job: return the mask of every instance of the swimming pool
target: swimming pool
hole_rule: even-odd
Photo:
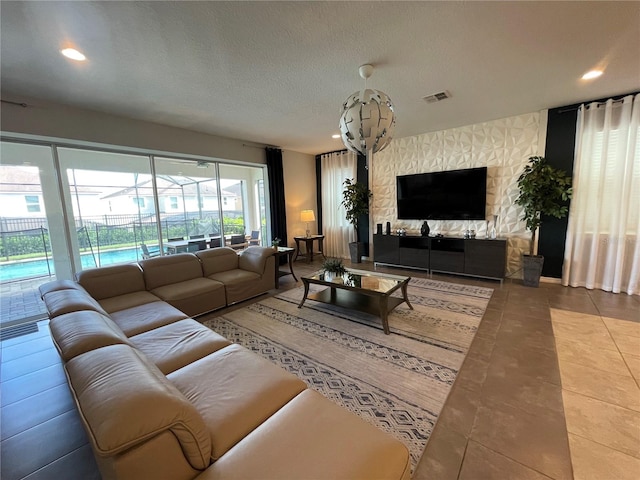
[[[49,275],[49,267],[51,270],[51,275],[55,274],[53,261],[50,257],[47,263],[46,259],[31,260],[0,265],[0,281],[12,281]],[[127,249],[109,250],[101,251],[99,255],[95,252],[95,257],[90,253],[81,254],[81,262],[83,268],[90,268],[120,263],[134,262],[141,259],[141,253],[139,249],[135,248],[129,248]]]

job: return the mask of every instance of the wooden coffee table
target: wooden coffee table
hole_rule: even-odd
[[[388,315],[399,304],[406,303],[410,309],[414,309],[407,298],[407,287],[411,277],[408,277],[349,269],[346,274],[337,277],[319,270],[312,275],[300,277],[304,285],[304,296],[297,308],[301,308],[307,299],[313,300],[375,315],[381,318],[384,334],[389,334]],[[323,285],[329,287],[316,293],[309,293],[309,284]],[[392,297],[391,294],[401,288],[402,297]]]

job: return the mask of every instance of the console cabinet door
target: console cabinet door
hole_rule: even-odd
[[[464,273],[474,275],[496,278],[503,278],[505,274],[506,258],[506,240],[493,240],[471,239],[465,241],[465,250]]]
[[[374,262],[400,265],[399,252],[399,245],[398,236],[388,235],[383,235],[373,234],[374,246]]]
[[[430,266],[431,270],[456,273],[463,273],[464,269],[465,255],[464,251],[465,247],[464,240],[455,238],[431,238]]]

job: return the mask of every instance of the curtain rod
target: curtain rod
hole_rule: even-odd
[[[602,106],[606,104],[608,100],[600,99],[602,100],[587,101],[562,108],[558,110],[558,113],[561,114],[573,111],[577,111],[581,105],[589,105],[595,103],[599,106]],[[623,102],[626,97],[630,95],[636,95],[640,93],[640,92],[634,92],[620,96],[609,97],[613,99],[613,103],[619,103]]]
[[[243,142],[242,146],[245,147],[262,149],[267,148],[273,148],[280,149],[282,148],[277,146],[271,145],[264,145],[266,144],[258,145],[252,145],[244,143]]]
[[[325,153],[318,154],[319,156],[332,154],[337,153],[348,153],[348,150],[346,149],[340,149],[342,150],[338,150],[327,152],[323,152]]]

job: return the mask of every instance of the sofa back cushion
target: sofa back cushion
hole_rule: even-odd
[[[147,290],[152,290],[162,286],[202,277],[202,270],[199,259],[194,254],[188,253],[177,254],[151,258],[139,262],[142,269]]]
[[[200,470],[207,468],[211,460],[211,442],[209,433],[202,418],[195,408],[187,399],[142,353],[127,345],[113,345],[91,351],[70,360],[65,366],[70,385],[82,418],[96,454],[103,457],[110,457],[142,443],[168,430],[177,438],[184,455],[193,468]]]
[[[114,297],[134,292],[143,291],[146,289],[142,272],[138,264],[127,264],[125,265],[116,265],[84,270],[76,274],[77,281],[91,296],[97,300]]]
[[[54,291],[65,290],[77,290],[82,288],[75,281],[71,280],[57,280],[49,282],[43,284],[38,287],[40,292],[42,300],[46,294]]]
[[[202,251],[196,253],[202,263],[202,268],[205,278],[216,273],[237,269],[239,265],[238,253],[230,247],[221,247]]]
[[[241,252],[239,256],[239,268],[253,272],[262,275],[265,273],[265,268],[268,258],[273,256],[274,250],[271,248],[256,246],[252,246]],[[275,274],[271,273],[272,277]]]
[[[62,359],[66,362],[80,354],[106,346],[116,344],[129,344],[127,337],[117,325],[110,318],[94,311],[87,310],[68,313],[52,318],[49,325],[54,343]]]
[[[90,296],[79,284],[77,289],[67,289],[50,291],[43,296],[43,300],[47,309],[50,318],[76,311],[89,310],[95,311],[107,316],[108,314],[95,299]]]

